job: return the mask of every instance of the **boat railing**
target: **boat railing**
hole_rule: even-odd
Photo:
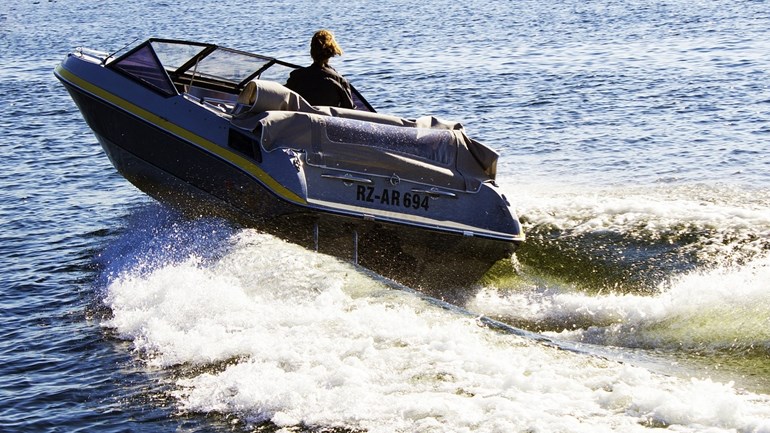
[[[93,63],[101,63],[107,60],[109,56],[109,53],[105,52],[82,47],[80,47],[74,50],[74,54],[79,57],[85,60],[89,61]]]

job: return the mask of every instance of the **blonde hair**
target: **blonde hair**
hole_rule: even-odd
[[[316,63],[326,64],[330,58],[336,55],[342,55],[343,51],[335,39],[333,34],[331,31],[323,29],[316,32],[311,39],[310,52],[311,56]]]

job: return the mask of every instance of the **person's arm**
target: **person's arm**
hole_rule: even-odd
[[[352,98],[352,93],[349,82],[343,78],[342,83],[341,89],[342,91],[340,95],[340,106],[343,108],[349,108],[354,109],[356,108]]]

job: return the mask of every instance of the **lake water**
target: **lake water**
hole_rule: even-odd
[[[682,432],[770,432],[770,55],[770,3],[763,1],[633,1],[405,2],[401,1],[181,2],[5,1],[0,8],[0,85],[3,113],[0,122],[0,431],[73,432],[359,432],[623,432],[663,430]],[[149,36],[202,40],[306,64],[308,39],[317,28],[332,28],[346,53],[332,62],[379,111],[411,118],[429,114],[463,122],[470,135],[500,151],[498,182],[517,207],[529,238],[512,265],[498,267],[453,309],[394,286],[349,264],[220,220],[183,218],[148,198],[116,173],[52,70],[70,50],[82,46],[110,52]]]

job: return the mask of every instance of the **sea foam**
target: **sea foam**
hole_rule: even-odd
[[[664,348],[695,351],[728,350],[745,350],[763,347],[770,352],[770,256],[763,256],[742,265],[726,265],[711,269],[700,269],[677,277],[667,283],[656,293],[647,295],[612,293],[587,293],[579,291],[565,291],[563,287],[556,288],[538,280],[515,291],[500,291],[492,286],[480,291],[468,307],[472,310],[511,321],[527,323],[530,328],[552,331],[548,334],[594,344],[653,349]]]
[[[104,324],[133,344],[139,358],[162,369],[196,366],[174,380],[173,394],[181,411],[196,413],[221,413],[249,424],[271,423],[279,427],[332,428],[386,432],[434,431],[438,432],[567,431],[574,432],[649,431],[649,427],[669,427],[677,431],[743,431],[770,432],[770,403],[766,396],[737,392],[732,385],[704,380],[686,381],[587,354],[563,350],[523,337],[490,329],[474,318],[441,308],[410,292],[395,289],[351,265],[250,230],[233,233],[229,250],[218,259],[202,261],[193,257],[141,272],[125,272],[107,284],[105,300],[114,315]]]
[[[677,244],[708,263],[739,262],[762,254],[770,248],[770,196],[766,191],[720,185],[622,186],[599,186],[595,187],[545,184],[518,184],[515,191],[508,187],[507,194],[526,223],[524,228],[536,232],[542,228],[560,231],[563,236],[572,237],[586,234],[612,232],[651,246],[658,244]]]

